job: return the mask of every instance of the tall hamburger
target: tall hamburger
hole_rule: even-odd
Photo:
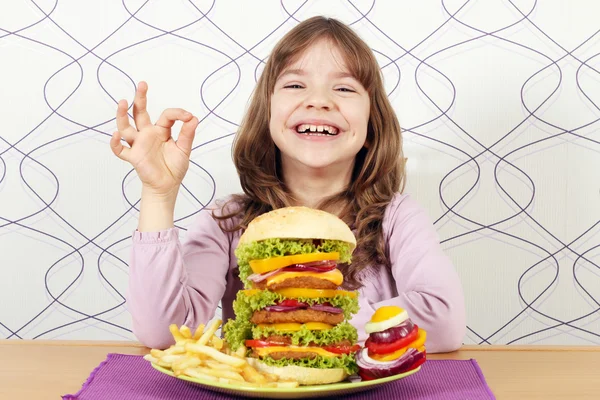
[[[354,354],[361,348],[357,343],[357,331],[348,321],[358,310],[358,292],[341,290],[343,276],[337,265],[349,263],[356,243],[353,233],[343,221],[329,213],[305,207],[287,207],[261,215],[251,222],[241,237],[235,252],[239,267],[239,275],[246,288],[238,293],[233,305],[236,318],[227,322],[224,328],[226,338],[233,351],[244,344],[248,349],[248,361],[259,370],[276,374],[283,378],[292,378],[305,385],[339,382],[358,370]]]

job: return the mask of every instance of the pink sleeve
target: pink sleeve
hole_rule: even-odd
[[[386,305],[396,305],[405,309],[412,320],[420,327],[427,331],[426,347],[428,352],[432,353],[453,351],[460,347],[466,333],[466,317],[463,292],[460,279],[449,257],[443,252],[435,229],[425,210],[408,196],[402,196],[399,201],[392,202],[389,215],[384,219],[384,230],[387,234],[390,260],[398,296],[370,305],[374,309]]]
[[[205,323],[212,318],[222,297],[226,287],[226,277],[229,267],[229,239],[212,217],[210,210],[202,210],[193,225],[188,231],[184,245],[181,244],[178,236],[179,230],[175,228],[159,232],[134,232],[130,263],[127,307],[132,316],[133,332],[140,342],[148,347],[163,349],[174,343],[168,328],[170,324],[185,325],[194,330],[198,324]]]

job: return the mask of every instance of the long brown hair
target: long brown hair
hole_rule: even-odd
[[[344,57],[349,72],[364,86],[370,97],[370,113],[366,144],[357,154],[351,181],[345,190],[324,200],[317,208],[326,210],[336,208],[342,211],[337,215],[356,231],[357,245],[350,265],[341,266],[345,276],[344,287],[354,289],[361,287],[361,276],[368,266],[374,263],[390,266],[382,233],[382,219],[387,206],[396,193],[403,191],[405,182],[404,160],[399,122],[385,92],[379,66],[370,48],[352,29],[337,20],[318,16],[303,21],[287,33],[275,46],[258,81],[246,114],[240,126],[233,145],[233,158],[244,194],[234,195],[230,201],[236,203],[232,212],[214,216],[222,221],[240,215],[241,222],[227,231],[243,230],[256,217],[271,210],[295,204],[294,198],[283,181],[279,151],[272,140],[269,132],[270,102],[276,81],[285,68],[293,62],[310,46],[319,40],[325,39],[336,45]]]

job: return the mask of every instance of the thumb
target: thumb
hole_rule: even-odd
[[[184,122],[181,129],[176,142],[178,147],[186,154],[189,156],[191,152],[193,142],[195,135],[195,131],[200,121],[194,116],[190,121]]]

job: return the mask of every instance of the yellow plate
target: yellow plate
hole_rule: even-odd
[[[368,390],[386,383],[404,378],[420,371],[420,366],[415,369],[404,373],[380,379],[365,381],[361,381],[360,377],[354,376],[350,377],[348,381],[332,384],[323,385],[301,386],[294,388],[267,388],[239,387],[233,384],[229,384],[212,381],[198,379],[182,375],[177,376],[176,378],[199,385],[207,389],[231,395],[259,398],[270,398],[285,399],[306,398],[326,396],[339,396]],[[152,363],[152,366],[157,370],[170,376],[175,377],[172,371],[164,368]]]

